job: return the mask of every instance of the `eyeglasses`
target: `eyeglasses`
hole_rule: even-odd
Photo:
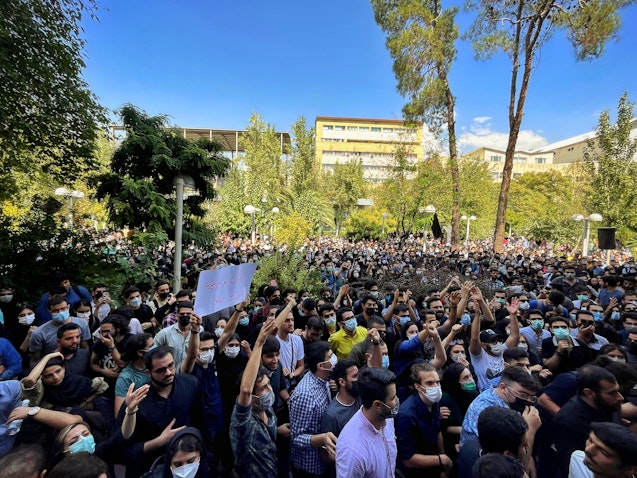
[[[111,335],[115,333],[115,330],[113,329],[109,330],[101,330],[98,332],[102,335],[106,335],[105,334]]]
[[[510,390],[514,392],[521,399],[530,403],[536,403],[538,399],[537,396],[528,394],[528,393],[518,390],[512,387],[507,385],[506,387]]]
[[[155,373],[160,374],[162,375],[165,374],[168,370],[173,371],[175,370],[176,366],[175,362],[173,360],[173,362],[166,366],[165,367],[161,367],[151,372]]]

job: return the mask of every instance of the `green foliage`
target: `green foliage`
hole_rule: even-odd
[[[16,182],[15,173],[37,174],[42,172],[59,181],[72,182],[95,166],[93,151],[99,125],[105,123],[104,111],[82,77],[84,40],[81,36],[80,20],[87,13],[93,14],[96,5],[94,1],[62,0],[54,2],[45,0],[3,0],[0,18],[0,80],[2,87],[0,94],[0,198],[5,198],[13,192]]]
[[[312,231],[310,222],[297,212],[293,212],[277,217],[273,226],[276,230],[274,236],[278,243],[283,244],[287,244],[290,250],[297,250],[309,236]]]
[[[315,131],[314,127],[308,129],[306,125],[306,119],[301,116],[292,126],[292,133],[294,140],[290,157],[290,188],[295,196],[300,196],[309,191],[319,191],[321,178],[320,170],[321,166],[319,161],[317,160],[314,141]]]
[[[588,141],[582,166],[590,179],[590,187],[586,203],[589,211],[603,214],[604,225],[620,228],[627,227],[637,232],[637,164],[635,160],[637,153],[637,140],[630,137],[631,129],[634,125],[633,116],[634,105],[624,92],[618,103],[616,123],[612,124],[610,120],[609,112],[605,111],[601,113],[597,130],[597,138]]]
[[[359,198],[365,198],[367,191],[367,184],[363,177],[362,160],[358,159],[347,163],[335,163],[332,173],[326,173],[323,180],[325,185],[325,194],[333,209],[334,224],[338,236],[342,223],[351,212],[355,206]]]
[[[184,207],[184,241],[197,240],[206,244],[211,239],[211,234],[204,234],[200,227],[195,235],[190,233],[195,229],[194,219],[205,215],[204,202],[215,197],[211,181],[215,177],[223,176],[228,168],[228,160],[221,155],[222,145],[204,138],[194,141],[186,139],[166,128],[166,118],[162,116],[152,117],[131,105],[124,105],[120,111],[120,116],[128,134],[115,151],[111,161],[111,172],[103,173],[96,178],[98,198],[106,199],[111,221],[119,227],[132,227],[148,233],[145,241],[155,237],[159,240],[169,231],[174,231],[174,219],[176,214],[174,178],[182,174],[190,176],[198,193],[191,195],[185,194]]]
[[[103,245],[96,244],[89,233],[74,233],[67,228],[58,228],[54,217],[41,204],[34,207],[18,221],[11,221],[6,217],[0,215],[0,233],[4,239],[0,243],[0,283],[14,287],[19,300],[35,305],[42,294],[56,284],[54,280],[56,272],[61,271],[69,274],[74,284],[80,284],[89,287],[99,282],[108,284],[113,295],[120,295],[125,288],[140,281],[151,282],[155,279],[155,269],[149,257],[141,256],[137,257],[137,262],[129,263],[126,259],[107,254]]]
[[[494,238],[494,250],[500,252],[503,241],[515,149],[523,117],[526,98],[532,72],[536,66],[536,56],[542,45],[557,28],[565,31],[574,48],[577,60],[590,60],[598,57],[603,53],[605,44],[615,35],[620,25],[619,10],[635,0],[591,0],[587,1],[565,0],[542,1],[530,0],[467,0],[467,9],[477,11],[477,17],[465,37],[472,41],[476,58],[486,59],[500,52],[507,54],[511,61],[511,76],[508,107],[509,133],[499,197]]]
[[[264,284],[270,284],[271,280],[275,280],[280,288],[295,288],[296,290],[305,289],[309,290],[313,295],[317,296],[324,285],[320,278],[320,274],[318,270],[314,269],[310,269],[304,261],[303,256],[301,252],[291,252],[295,249],[289,249],[288,252],[275,251],[272,255],[267,255],[260,260],[252,282],[255,289]]]
[[[363,239],[383,239],[382,218],[383,211],[379,209],[369,209],[359,210],[352,214],[346,221],[344,225],[347,237],[353,241],[359,241]],[[396,232],[397,222],[392,216],[388,216],[385,220],[385,236]]]

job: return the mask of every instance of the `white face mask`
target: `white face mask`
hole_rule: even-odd
[[[199,465],[199,461],[193,463],[187,464],[177,468],[171,469],[172,474],[174,478],[194,478],[198,471]]]
[[[19,324],[29,326],[34,322],[35,316],[34,314],[28,314],[28,315],[21,317],[18,318]]]
[[[199,354],[199,359],[202,363],[207,364],[209,364],[213,362],[214,358],[214,349],[210,349]]]
[[[227,357],[232,358],[236,358],[239,353],[241,347],[237,346],[233,346],[231,347],[229,346],[225,348],[224,352]]]
[[[12,301],[13,297],[13,295],[3,295],[5,296],[0,296],[0,303],[8,303]]]
[[[466,355],[463,353],[456,353],[451,355],[452,361],[458,363],[461,359],[464,360],[466,359]]]
[[[503,349],[503,344],[500,342],[496,342],[492,344],[491,343],[490,349],[492,354],[495,355],[499,355],[502,353]]]
[[[217,338],[220,338],[223,333],[224,329],[220,327],[216,327],[214,333]]]
[[[86,319],[90,317],[90,311],[86,311],[88,312],[80,312],[76,313],[76,316],[77,318]]]
[[[436,403],[440,401],[442,397],[442,391],[440,386],[437,386],[433,387],[429,387],[425,388],[425,392],[424,395],[427,400],[433,403]]]

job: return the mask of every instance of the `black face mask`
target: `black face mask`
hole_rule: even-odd
[[[634,355],[637,355],[637,343],[633,342],[629,342],[626,344],[626,348],[628,352]]]
[[[520,413],[523,413],[526,407],[530,405],[529,403],[524,400],[521,399],[516,397],[515,401],[509,405],[510,408]]]
[[[162,300],[164,300],[168,298],[169,294],[169,293],[165,292],[167,293],[162,293],[158,294],[158,297]]]
[[[184,327],[190,324],[190,315],[182,314],[180,314],[179,317],[179,324]]]
[[[273,305],[281,305],[282,303],[282,299],[279,297],[274,297],[276,298],[272,298],[270,302],[272,306]]]

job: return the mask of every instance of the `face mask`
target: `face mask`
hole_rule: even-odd
[[[34,322],[35,316],[34,314],[29,314],[23,317],[19,317],[18,320],[21,325],[24,325],[29,326]]]
[[[271,304],[274,305],[281,305],[282,303],[282,299],[280,297],[276,297],[271,299]]]
[[[190,324],[190,315],[188,314],[180,314],[179,317],[179,324],[184,327]]]
[[[353,318],[346,320],[344,323],[344,328],[349,332],[353,332],[356,330],[357,324],[357,320],[354,318]]]
[[[469,314],[468,313],[464,313],[460,321],[460,324],[464,326],[468,326],[471,325],[471,318]]]
[[[399,317],[399,321],[401,326],[403,326],[409,322],[410,321],[410,317],[409,316],[405,316],[403,317]]]
[[[214,356],[214,349],[213,349],[206,351],[199,354],[199,359],[202,363],[207,364],[209,364],[213,362]]]
[[[586,295],[578,295],[577,298],[580,302],[584,302],[588,301],[588,296]]]
[[[597,322],[603,322],[604,318],[602,313],[600,312],[595,312],[593,313],[594,321]]]
[[[388,294],[387,294],[385,298],[386,301],[389,305],[392,301],[392,295]]]
[[[329,360],[332,366],[332,369],[338,362],[338,357],[334,354],[332,354]]]
[[[325,324],[330,327],[334,326],[336,323],[336,317],[332,316],[325,319]]]
[[[555,329],[554,331],[554,335],[557,340],[566,340],[570,335],[568,329]]]
[[[62,323],[66,321],[66,320],[69,316],[69,311],[62,311],[64,312],[60,312],[52,314],[52,318],[55,322],[60,323]]]
[[[220,338],[223,333],[224,329],[220,327],[216,327],[214,333],[217,338]]]
[[[141,307],[142,301],[140,297],[136,297],[132,299],[129,302],[130,307],[135,308]]]
[[[518,343],[518,348],[519,348],[525,351],[528,351],[528,344],[525,342],[522,342]]]
[[[162,293],[158,294],[159,299],[162,300],[162,301],[167,299],[169,295],[169,293],[165,292],[167,293]]]
[[[502,353],[503,349],[503,345],[501,342],[497,342],[490,345],[490,347],[491,353],[494,355],[499,355]]]
[[[377,308],[367,308],[366,311],[369,316],[373,316],[377,314],[378,310]]]
[[[5,296],[0,296],[0,303],[8,303],[12,301],[13,297],[13,295],[3,295]]]
[[[258,398],[259,402],[258,404],[254,403],[256,407],[261,410],[266,410],[271,409],[275,401],[275,393],[271,390],[265,394],[259,397],[253,395],[253,398]]]
[[[521,302],[519,305],[519,309],[522,310],[529,310],[530,308],[530,303],[528,302]]]
[[[384,418],[393,418],[397,416],[399,409],[400,404],[399,401],[398,397],[396,397],[396,402],[394,406],[392,407],[389,406],[383,402],[381,402],[382,410],[382,414]]]
[[[565,278],[571,280],[575,278],[575,274],[573,273],[565,273]]]
[[[473,382],[465,382],[461,384],[462,388],[465,392],[475,392],[476,390],[476,383],[472,381]]]
[[[90,312],[78,312],[76,315],[76,317],[82,319],[86,319],[90,317]]]
[[[249,317],[245,316],[247,317],[242,317],[240,320],[239,318],[239,322],[238,322],[240,326],[247,326],[249,323]]]
[[[516,411],[520,413],[524,412],[525,408],[530,405],[529,403],[517,397],[516,397],[513,403],[509,404],[509,406],[511,409]]]
[[[616,311],[615,311],[611,313],[611,320],[620,320],[620,313]]]
[[[506,303],[506,299],[502,298],[496,298],[496,301],[502,305],[505,305]]]
[[[80,436],[78,440],[74,443],[69,446],[68,450],[70,454],[73,454],[81,452],[87,452],[93,454],[95,450],[95,443],[94,438],[91,434],[87,436]]]
[[[613,361],[622,363],[626,363],[626,359],[615,356],[608,356],[609,359]]]
[[[434,387],[427,387],[424,394],[425,398],[429,401],[433,403],[437,403],[441,400],[442,396],[442,391],[440,386],[436,386]]]
[[[199,461],[193,463],[184,465],[180,467],[172,469],[171,471],[173,478],[194,478],[198,471],[199,465]]]
[[[225,355],[229,358],[236,358],[239,353],[241,347],[237,346],[233,346],[231,347],[226,347],[224,350]]]
[[[326,269],[328,273],[331,273],[333,271],[333,267],[332,266],[328,266]]]
[[[377,298],[378,298],[379,294],[379,292],[377,291],[371,291],[370,294],[372,297]]]
[[[466,357],[465,353],[455,353],[457,354],[452,354],[452,356],[451,357],[453,362],[458,363],[461,359],[465,361]]]
[[[263,307],[255,307],[253,310],[254,313],[258,315],[260,312],[262,308]]]
[[[382,358],[382,367],[386,369],[389,368],[390,362],[389,356],[387,355],[383,355]]]
[[[531,320],[531,328],[534,330],[538,331],[543,329],[544,325],[544,320],[540,319],[534,319],[536,320]]]

